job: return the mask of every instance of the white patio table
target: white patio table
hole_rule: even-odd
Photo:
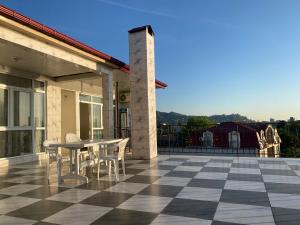
[[[99,146],[106,145],[115,144],[121,141],[123,139],[99,139],[97,140],[83,140],[79,142],[62,143],[50,144],[49,147],[55,147],[60,148],[58,147],[64,148],[69,150],[70,154],[70,172],[67,174],[61,177],[62,180],[67,179],[72,179],[81,180],[87,183],[88,183],[88,177],[83,175],[80,175],[79,170],[79,157],[80,149],[87,147]],[[75,169],[73,173],[73,171],[73,160],[75,164]],[[102,148],[99,148],[99,152],[100,150]],[[73,159],[73,155],[74,156],[74,160]]]

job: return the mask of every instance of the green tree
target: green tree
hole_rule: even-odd
[[[193,128],[197,129],[201,128],[202,129],[206,129],[212,127],[214,125],[213,121],[212,121],[206,117],[200,116],[196,116],[194,117],[190,117],[187,122],[187,128],[189,129],[193,129]]]

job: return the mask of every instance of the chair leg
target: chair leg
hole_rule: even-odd
[[[125,162],[123,157],[122,159],[122,168],[123,174],[125,177]]]
[[[114,160],[114,169],[116,180],[119,181],[119,164],[118,166],[119,162],[116,158],[116,160]]]
[[[62,182],[61,181],[62,166],[62,162],[61,159],[58,159],[57,164],[57,169],[58,179],[58,183]]]
[[[100,177],[100,159],[98,163],[97,174],[97,178],[99,181]]]
[[[111,165],[112,167],[111,162],[109,159],[108,164],[108,175],[111,176]]]
[[[50,162],[48,159],[47,169],[47,173],[48,185],[50,184]]]

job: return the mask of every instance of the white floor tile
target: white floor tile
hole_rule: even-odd
[[[221,180],[226,180],[228,175],[227,173],[215,172],[200,172],[193,178],[200,179],[204,179]]]
[[[148,186],[150,185],[148,184],[137,183],[125,182],[121,182],[105,190],[106,191],[114,192],[127,193],[135,194],[139,192]]]
[[[184,187],[182,191],[175,197],[177,198],[188,199],[197,200],[210,201],[214,201],[218,202],[221,196],[222,190],[223,189],[213,189],[207,188],[189,187]]]
[[[178,166],[173,170],[178,171],[187,171],[194,172],[198,172],[203,168],[200,166]]]
[[[242,174],[261,174],[260,169],[250,168],[231,168],[229,173]]]
[[[263,182],[242,181],[228,180],[227,180],[225,184],[225,185],[224,189],[235,190],[247,191],[262,192],[266,192],[265,186]]]
[[[214,220],[223,221],[225,222],[241,224],[254,225],[262,224],[275,225],[275,223],[272,214],[271,208],[268,207],[258,206],[240,204],[236,204],[226,203],[220,202],[217,209],[216,213],[214,217]]]
[[[160,179],[156,180],[153,184],[163,185],[178,186],[185,186],[190,182],[191,178],[174,177],[161,177]]]
[[[297,176],[290,176],[274,175],[262,175],[263,177],[264,182],[277,183],[281,183],[296,184],[300,184],[300,178]]]
[[[137,175],[150,176],[163,176],[168,173],[170,172],[170,170],[166,170],[154,169],[151,169],[143,171]]]
[[[160,162],[159,165],[163,165],[176,166],[180,165],[184,162],[180,161],[162,161],[164,162]]]
[[[300,195],[287,194],[273,193],[268,193],[269,199],[272,207],[277,207],[295,209],[300,209]]]
[[[18,196],[15,196],[11,197],[0,200],[0,214],[6,214],[10,212],[34,203],[40,201],[40,199],[29,198],[25,197]]]
[[[27,175],[26,176],[22,176],[18,177],[10,178],[4,181],[7,181],[5,182],[18,183],[23,183],[32,182],[30,181],[46,178],[43,176]]]
[[[172,198],[155,196],[147,195],[135,195],[117,207],[123,209],[140,211],[158,213],[162,211],[172,200]]]
[[[75,204],[43,220],[43,221],[51,223],[67,225],[84,225],[89,224],[96,220],[111,210],[112,210],[112,208],[97,206],[88,205],[80,204]]]
[[[98,193],[99,191],[92,190],[76,189],[71,189],[64,191],[47,198],[49,200],[59,201],[64,202],[77,203],[89,197]]]
[[[291,169],[288,165],[284,164],[264,164],[260,163],[259,166],[262,169],[267,169],[282,170],[291,170]]]
[[[11,195],[17,195],[36,189],[42,187],[41,185],[24,184],[19,184],[17,185],[11,186],[6,188],[0,189],[0,194]]]
[[[207,167],[213,167],[226,168],[230,168],[232,163],[228,163],[224,162],[225,163],[221,162],[209,162],[204,166]]]
[[[188,217],[174,216],[162,214],[160,214],[154,219],[150,225],[211,225],[212,221],[208,220],[194,218]]]
[[[1,216],[0,217],[0,225],[31,225],[37,222],[38,221],[26,219],[14,217],[3,215]]]

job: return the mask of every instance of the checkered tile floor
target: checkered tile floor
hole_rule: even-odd
[[[166,156],[162,155],[154,161],[126,160],[127,176],[121,176],[121,182],[117,183],[104,174],[98,182],[92,174],[88,184],[77,183],[73,181],[68,181],[62,184],[57,184],[53,175],[50,186],[47,183],[45,166],[33,163],[20,165],[0,170],[0,225],[61,224],[67,225],[96,224],[108,225],[131,224],[142,225],[146,224],[159,225],[234,225],[242,224],[261,225],[300,225],[300,159],[243,158],[233,157],[190,156],[176,155]]]

